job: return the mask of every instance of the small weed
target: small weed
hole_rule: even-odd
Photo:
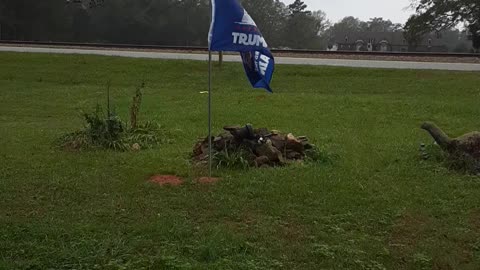
[[[249,161],[249,152],[243,149],[231,150],[227,149],[219,152],[216,152],[213,156],[213,160],[215,165],[217,169],[223,168],[232,169],[237,169],[246,170],[250,166]]]

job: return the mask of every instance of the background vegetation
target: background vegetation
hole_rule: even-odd
[[[0,39],[11,40],[92,42],[194,46],[206,46],[210,19],[209,0],[44,0],[0,0]],[[403,25],[391,21],[386,18],[373,18],[365,22],[349,15],[337,23],[329,21],[326,13],[320,10],[312,11],[300,0],[288,5],[278,0],[243,0],[241,2],[255,20],[271,47],[278,48],[313,49],[326,49],[340,39],[342,41],[345,33],[372,32],[397,32],[403,30]],[[450,51],[467,52],[472,51],[472,44],[465,29],[461,30],[456,28],[460,22],[468,22],[471,26],[473,21],[465,16],[457,16],[454,23],[445,24],[440,27],[430,27],[428,19],[433,17],[428,15],[419,20],[413,20],[407,26],[409,42],[415,43],[426,33],[433,31],[440,31]],[[454,1],[461,6],[451,7],[451,10],[462,9],[466,6],[478,9],[478,3],[473,0]],[[473,13],[472,18],[480,19],[480,15]],[[419,5],[418,9],[419,15],[423,10]],[[471,35],[477,31],[470,31]]]

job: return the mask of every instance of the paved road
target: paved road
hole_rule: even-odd
[[[421,62],[387,61],[355,60],[333,59],[301,58],[280,57],[276,57],[276,64],[305,65],[328,66],[360,67],[369,68],[404,69],[419,69],[465,71],[480,71],[480,64],[456,63],[441,63]],[[169,59],[180,60],[190,60],[207,61],[209,57],[205,54],[170,53],[135,51],[115,50],[77,49],[63,48],[18,47],[7,46],[0,46],[0,51],[39,53],[79,54],[113,56],[137,58]],[[224,55],[224,62],[241,62],[240,56]],[[215,61],[218,56],[214,56]]]

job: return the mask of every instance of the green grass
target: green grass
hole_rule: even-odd
[[[297,135],[305,135],[336,157],[333,164],[314,164],[276,169],[216,171],[224,180],[213,186],[200,186],[192,183],[198,172],[190,167],[188,157],[196,140],[207,133],[206,95],[198,93],[206,90],[207,80],[206,62],[145,60],[99,57],[0,53],[0,269],[480,269],[480,178],[451,172],[433,161],[422,161],[419,155],[420,142],[430,143],[432,139],[418,127],[425,120],[435,121],[453,136],[480,129],[480,73],[384,70],[297,66],[277,66],[272,95],[249,88],[240,64],[225,64],[222,69],[215,68],[213,82],[214,131],[219,132],[224,125],[251,123],[256,126],[292,132]],[[104,151],[62,152],[52,145],[58,137],[81,127],[80,111],[92,111],[97,103],[104,104],[106,83],[112,82],[112,94],[117,112],[126,120],[130,101],[136,86],[144,80],[146,84],[141,115],[143,119],[156,121],[168,128],[174,143],[136,153]],[[173,173],[187,178],[187,184],[178,188],[163,188],[147,183],[148,176],[158,173]]]

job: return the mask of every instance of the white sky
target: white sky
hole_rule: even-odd
[[[302,0],[308,5],[308,9],[314,11],[320,9],[327,13],[328,20],[335,22],[347,16],[353,16],[365,21],[374,17],[381,17],[392,20],[395,23],[405,23],[411,14],[413,14],[413,10],[408,9],[410,2],[410,0]],[[295,0],[281,0],[287,4],[291,4]]]

